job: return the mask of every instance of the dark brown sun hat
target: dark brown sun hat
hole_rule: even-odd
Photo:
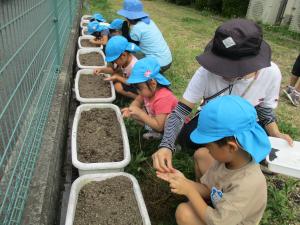
[[[196,59],[205,69],[217,75],[230,78],[241,77],[271,65],[271,47],[263,40],[262,29],[257,24],[252,21],[244,19],[233,19],[224,23],[218,27],[213,38],[206,47],[203,53],[196,57]]]

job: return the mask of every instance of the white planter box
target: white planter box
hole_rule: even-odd
[[[125,167],[129,164],[131,158],[130,151],[129,143],[126,129],[119,107],[115,105],[111,104],[84,104],[77,107],[74,118],[72,130],[71,145],[72,159],[72,163],[79,171],[79,175],[101,173],[112,172],[116,172],[123,171]],[[81,112],[88,111],[94,108],[98,108],[102,109],[105,108],[109,108],[114,110],[117,116],[118,121],[120,125],[122,135],[123,145],[123,149],[124,160],[117,162],[110,162],[88,163],[84,163],[79,161],[77,155],[77,133],[79,121],[81,117]]]
[[[110,173],[106,174],[101,174],[85,175],[78,178],[74,181],[72,185],[70,194],[69,199],[65,225],[73,225],[78,198],[79,193],[82,187],[88,183],[92,181],[101,181],[118,176],[123,176],[127,177],[132,181],[133,185],[133,189],[134,193],[138,206],[142,219],[144,225],[151,225],[151,224],[147,210],[145,204],[139,185],[137,181],[132,175],[125,173]]]
[[[81,36],[89,37],[96,38],[92,35],[86,34],[84,33],[88,30],[87,29],[86,27],[83,27],[81,31]]]
[[[89,23],[89,20],[81,20],[80,23],[80,27],[82,28],[86,28],[88,23]],[[87,25],[84,25],[85,24]]]
[[[293,147],[289,146],[288,143],[284,140],[279,138],[269,137],[269,139],[271,143],[272,148],[277,150],[279,150],[267,156],[268,167],[271,171],[282,174],[298,178],[300,179],[300,142],[296,141],[294,141],[294,143]]]
[[[89,69],[102,68],[107,66],[107,64],[105,60],[105,56],[103,52],[100,48],[82,48],[84,49],[79,49],[77,52],[76,58],[78,67],[82,69],[89,68]],[[80,64],[80,60],[79,56],[83,54],[90,53],[92,52],[96,52],[101,53],[99,54],[103,57],[104,63],[104,65],[102,66],[88,66],[82,65]]]
[[[93,69],[82,69],[78,71],[75,78],[75,89],[76,99],[81,103],[110,103],[114,101],[116,97],[114,86],[112,82],[111,81],[109,82],[111,87],[111,97],[105,98],[85,98],[80,96],[79,87],[79,80],[81,75],[84,74],[93,74]],[[105,76],[109,77],[111,75],[105,74]]]
[[[81,21],[86,20],[88,20],[88,22],[91,17],[92,19],[92,15],[84,15],[81,17]]]
[[[100,47],[85,47],[81,45],[81,40],[89,40],[94,39],[94,36],[90,35],[83,35],[85,36],[80,36],[78,39],[78,46],[81,50],[81,48],[86,49],[84,48],[97,49],[103,49],[103,48],[102,44]]]

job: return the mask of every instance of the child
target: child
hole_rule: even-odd
[[[129,37],[138,44],[145,56],[153,56],[157,59],[159,63],[161,68],[160,72],[162,73],[169,69],[171,65],[172,61],[172,57],[171,52],[160,30],[156,25],[143,10],[143,4],[138,0],[124,0],[123,9],[119,10],[118,14],[125,17],[127,20],[131,29]],[[122,34],[125,36],[127,34]]]
[[[205,144],[214,160],[210,162],[211,166],[205,171],[200,172],[205,174],[201,177],[200,183],[189,180],[180,172],[176,170],[170,173],[157,172],[157,176],[170,183],[171,191],[178,194],[185,195],[189,201],[188,203],[181,203],[176,210],[176,218],[178,225],[199,224],[229,225],[238,224],[257,225],[261,219],[267,203],[267,192],[266,181],[261,171],[258,163],[266,157],[271,152],[271,146],[268,138],[265,132],[256,121],[257,115],[255,109],[249,102],[238,96],[224,96],[215,98],[205,105],[200,113],[197,127],[192,133],[190,137],[192,141],[198,144]],[[207,203],[211,200],[212,206]]]
[[[292,70],[292,74],[290,80],[290,85],[284,90],[283,90],[286,95],[293,105],[297,107],[298,106],[300,105],[300,54],[299,54],[295,62]]]
[[[98,24],[100,23],[96,21],[91,21],[93,22],[89,22],[87,27],[88,31],[88,33],[94,36],[95,36],[95,38],[90,40],[91,43],[101,46],[102,45],[106,45],[107,42],[109,38],[109,30],[108,26]]]
[[[124,117],[130,117],[136,120],[140,123],[148,127],[149,132],[143,135],[144,139],[158,138],[162,137],[161,136],[160,132],[162,132],[164,128],[165,121],[168,116],[176,106],[178,102],[176,98],[172,92],[168,87],[170,83],[163,75],[159,73],[160,69],[158,61],[153,57],[145,57],[137,62],[134,67],[132,71],[131,75],[127,81],[130,84],[134,84],[138,90],[139,95],[135,99],[128,108],[124,108],[122,111]],[[145,106],[147,112],[143,111]]]
[[[102,22],[103,23],[107,22],[106,21],[103,16],[99,13],[95,13],[95,15],[94,13],[92,17],[89,21],[91,22],[96,21],[100,23]]]
[[[109,31],[111,36],[122,35],[122,25],[123,27],[124,20],[117,18],[118,19],[114,19],[109,26]]]
[[[134,99],[137,95],[137,90],[133,86],[128,84],[127,80],[131,73],[133,67],[138,60],[130,53],[140,51],[140,48],[134,44],[127,41],[127,39],[121,36],[113,36],[108,42],[106,48],[106,61],[112,63],[112,66],[110,67],[95,69],[94,72],[95,75],[99,75],[101,73],[107,73],[113,75],[105,80],[109,81],[113,81],[115,89],[118,93],[124,96]]]

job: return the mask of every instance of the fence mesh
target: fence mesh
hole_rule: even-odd
[[[0,0],[0,7],[0,128],[0,225],[19,224],[20,223],[31,179],[39,153],[43,132],[59,72],[66,44],[68,40],[73,20],[80,0]]]

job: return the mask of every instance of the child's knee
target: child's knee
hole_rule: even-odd
[[[204,148],[199,148],[199,149],[195,151],[194,156],[194,160],[196,161],[200,160],[204,160],[208,158],[209,156],[210,158],[210,156],[209,152],[207,148],[203,147]]]
[[[179,204],[176,210],[175,216],[178,224],[187,224],[189,223],[191,218],[193,218],[193,213],[192,209],[189,204],[185,203],[180,203],[182,204]]]

